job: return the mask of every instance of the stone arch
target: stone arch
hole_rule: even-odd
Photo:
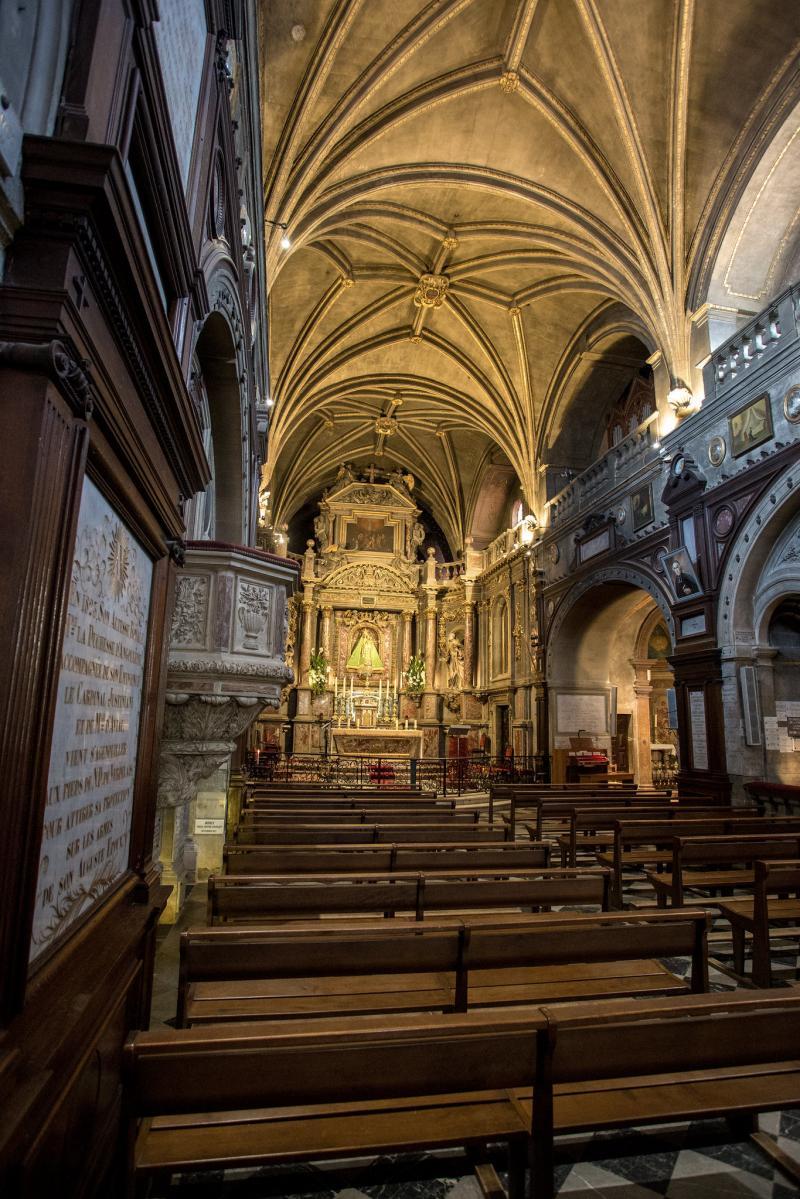
[[[766,776],[786,782],[797,782],[800,775],[794,754],[787,754],[767,743],[767,726],[760,721],[776,721],[781,714],[777,706],[797,694],[797,666],[776,663],[776,650],[770,645],[769,624],[773,613],[787,596],[800,595],[800,472],[796,465],[788,467],[761,496],[735,537],[725,560],[717,614],[717,639],[722,651],[723,696],[728,771],[735,785],[743,778]],[[745,677],[748,681],[748,712],[742,697]]]
[[[597,749],[603,750],[621,771],[633,770],[640,784],[673,782],[676,767],[675,738],[666,734],[654,738],[657,704],[660,726],[668,727],[667,694],[674,681],[667,659],[675,640],[672,621],[665,599],[646,577],[633,569],[609,567],[590,576],[568,591],[548,635],[547,678],[554,699],[551,708],[551,738],[558,775],[568,762],[568,750],[579,729],[563,726],[561,706],[578,708],[575,697],[592,706],[596,724],[586,726]],[[649,658],[649,642],[657,626],[665,626],[668,639],[660,658]],[[604,713],[605,727],[597,724],[601,707]],[[612,711],[618,712],[616,723],[612,720]],[[664,748],[652,750],[656,742]]]
[[[220,311],[212,311],[204,323],[194,350],[207,402],[210,421],[210,449],[213,480],[213,539],[227,543],[242,544],[247,540],[247,515],[245,503],[245,481],[247,477],[247,459],[243,460],[246,424],[243,418],[242,390],[237,372],[235,343],[230,325]]]
[[[650,575],[637,568],[619,565],[609,567],[594,572],[577,583],[562,596],[557,607],[552,613],[547,634],[547,677],[551,676],[553,664],[552,659],[552,647],[567,616],[577,600],[587,592],[601,584],[609,582],[626,583],[647,593],[659,608],[666,624],[673,646],[675,641],[675,626],[670,605],[670,599],[662,585]]]

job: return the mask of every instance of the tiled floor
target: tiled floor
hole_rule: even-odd
[[[753,1199],[800,1199],[800,1188],[747,1138],[738,1139],[724,1121],[707,1121],[559,1140],[558,1195],[567,1196],[579,1193],[616,1199]],[[182,1176],[169,1191],[155,1189],[154,1196],[170,1195],[176,1199],[329,1199],[480,1199],[481,1191],[463,1154],[452,1153],[377,1159],[322,1168],[308,1165],[293,1170],[275,1169]],[[156,961],[151,1024],[173,1021],[175,1013],[180,932],[187,926],[205,924],[205,886],[199,885],[191,891],[179,923],[161,935]],[[780,1148],[800,1162],[800,1110],[761,1116],[759,1127],[777,1138]],[[729,989],[734,985],[726,975],[712,970],[712,989]],[[667,963],[678,974],[688,973],[688,961],[678,960]]]

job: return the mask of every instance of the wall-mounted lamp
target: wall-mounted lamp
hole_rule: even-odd
[[[291,249],[291,240],[287,232],[288,226],[287,222],[283,222],[266,218],[265,219],[265,223],[274,226],[283,230],[284,232],[280,242],[280,246],[284,251]]]

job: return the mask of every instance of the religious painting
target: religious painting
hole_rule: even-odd
[[[769,394],[764,392],[746,407],[729,417],[732,456],[736,458],[773,437],[773,430]]]
[[[394,526],[389,524],[381,517],[373,517],[357,516],[347,524],[346,534],[345,549],[352,551],[394,552]]]
[[[694,595],[701,595],[702,589],[694,565],[685,546],[680,546],[676,550],[662,553],[661,558],[666,576],[677,599],[681,599]]]
[[[652,522],[654,518],[652,490],[650,484],[646,484],[631,494],[631,506],[633,530],[637,531]]]

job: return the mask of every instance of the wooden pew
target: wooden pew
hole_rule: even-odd
[[[433,844],[445,844],[449,842],[470,842],[488,844],[512,840],[509,829],[494,829],[472,824],[415,823],[404,824],[321,824],[313,823],[274,827],[259,823],[239,825],[233,834],[237,843],[261,844],[273,846],[286,845],[316,845],[425,842]]]
[[[670,807],[672,801],[666,801],[660,796],[644,797],[632,792],[627,794],[621,793],[610,799],[609,794],[582,795],[578,798],[571,796],[557,796],[535,797],[520,804],[513,798],[508,820],[513,835],[515,835],[517,817],[521,808],[535,813],[534,826],[536,830],[536,840],[541,839],[544,821],[548,819],[556,819],[563,827],[568,824],[569,815],[575,807],[607,809],[610,804],[621,810],[633,807],[649,810]]]
[[[248,797],[284,797],[292,799],[336,798],[341,799],[352,799],[363,802],[372,799],[391,798],[399,802],[405,799],[424,799],[435,800],[437,793],[435,789],[385,786],[345,787],[311,786],[307,784],[287,784],[283,783],[267,784],[259,782],[246,784],[245,790]]]
[[[685,890],[711,892],[728,889],[752,889],[755,881],[754,864],[756,860],[777,859],[800,856],[800,834],[767,833],[761,836],[737,834],[707,837],[674,837],[672,845],[672,863],[669,872],[646,871],[646,877],[654,888],[659,906],[666,906],[668,900],[675,906],[682,906]]]
[[[550,844],[546,842],[523,844],[503,842],[488,846],[474,842],[456,843],[429,846],[413,844],[404,845],[384,844],[321,846],[288,846],[273,850],[259,845],[232,844],[223,847],[223,869],[225,874],[301,874],[305,873],[330,874],[361,869],[390,872],[396,869],[423,871],[464,866],[483,869],[547,867],[550,863]]]
[[[537,800],[546,798],[568,802],[576,796],[590,800],[603,797],[607,800],[613,797],[636,795],[636,785],[617,788],[596,788],[574,784],[545,785],[541,784],[507,784],[505,785],[491,785],[489,795],[489,820],[493,822],[496,803],[500,801],[508,802],[511,812],[533,806]]]
[[[770,939],[770,924],[790,920],[794,926],[800,922],[800,860],[780,860],[755,862],[754,896],[720,902],[717,905],[722,916],[730,922],[733,936],[734,971],[741,976],[745,975],[746,933],[752,936],[752,980],[756,987],[769,988],[772,984],[772,969]],[[794,927],[782,933],[795,941],[800,934],[798,928]]]
[[[382,825],[415,823],[424,824],[461,825],[478,824],[481,814],[478,809],[415,811],[411,813],[403,809],[359,809],[307,810],[299,806],[297,810],[246,808],[241,812],[239,825],[284,826],[303,823],[326,824],[345,824],[349,823]]]
[[[129,1176],[137,1184],[178,1171],[260,1166],[467,1146],[482,1146],[486,1141],[505,1141],[509,1147],[509,1198],[523,1199],[529,1125],[512,1093],[522,1087],[530,1094],[533,1080],[535,1033],[544,1021],[536,1008],[491,1013],[415,1014],[309,1022],[154,1030],[134,1034],[124,1049],[124,1074],[130,1126]]]
[[[343,876],[276,876],[212,875],[208,881],[207,924],[212,925],[221,920],[292,920],[329,915],[413,912],[419,922],[429,913],[475,909],[514,908],[539,909],[567,904],[594,905],[607,911],[609,871],[601,869],[545,870],[517,870],[512,877],[497,871],[470,872],[468,879],[463,869],[449,873],[365,873]]]
[[[542,1009],[548,1025],[537,1033],[537,1068],[533,1101],[531,1193],[538,1199],[553,1199],[554,1136],[609,1128],[753,1113],[800,1106],[800,994],[790,991],[768,996],[751,992],[555,1005]],[[522,1106],[528,1111],[528,1098],[521,1097]],[[762,1133],[757,1142],[768,1149]]]
[[[691,990],[707,991],[706,912],[683,909],[679,912],[562,915],[508,926],[406,926],[364,930],[348,927],[298,933],[284,929],[244,930],[225,928],[187,930],[181,936],[177,1026],[199,1023],[436,1009],[462,1011],[472,1007],[500,1006],[685,990],[687,985],[654,958],[685,956],[692,960]]]
[[[692,836],[719,837],[734,834],[738,836],[791,832],[791,826],[779,826],[763,817],[753,816],[749,810],[729,809],[715,809],[719,816],[710,816],[707,809],[677,809],[671,814],[659,813],[655,819],[617,819],[613,826],[611,852],[600,850],[595,854],[598,861],[612,870],[612,906],[619,907],[622,903],[622,882],[624,869],[634,867],[643,868],[647,865],[657,865],[671,859],[673,838],[677,836]],[[796,829],[800,836],[800,821]],[[697,817],[696,812],[706,813]]]
[[[692,807],[687,809],[679,804],[672,804],[662,807],[658,806],[621,808],[612,806],[597,809],[573,807],[569,816],[569,832],[556,839],[560,849],[562,865],[576,865],[578,853],[584,851],[592,853],[607,851],[611,854],[615,840],[615,826],[621,820],[632,825],[646,821],[663,822],[706,820],[718,823],[728,818],[758,818],[756,809],[721,808],[717,805],[710,807]]]
[[[273,810],[304,811],[343,811],[367,809],[378,812],[385,810],[400,810],[408,812],[457,811],[458,805],[455,799],[430,798],[417,796],[410,798],[400,799],[394,796],[368,797],[300,797],[266,797],[256,796],[246,800],[242,810],[269,811]]]

